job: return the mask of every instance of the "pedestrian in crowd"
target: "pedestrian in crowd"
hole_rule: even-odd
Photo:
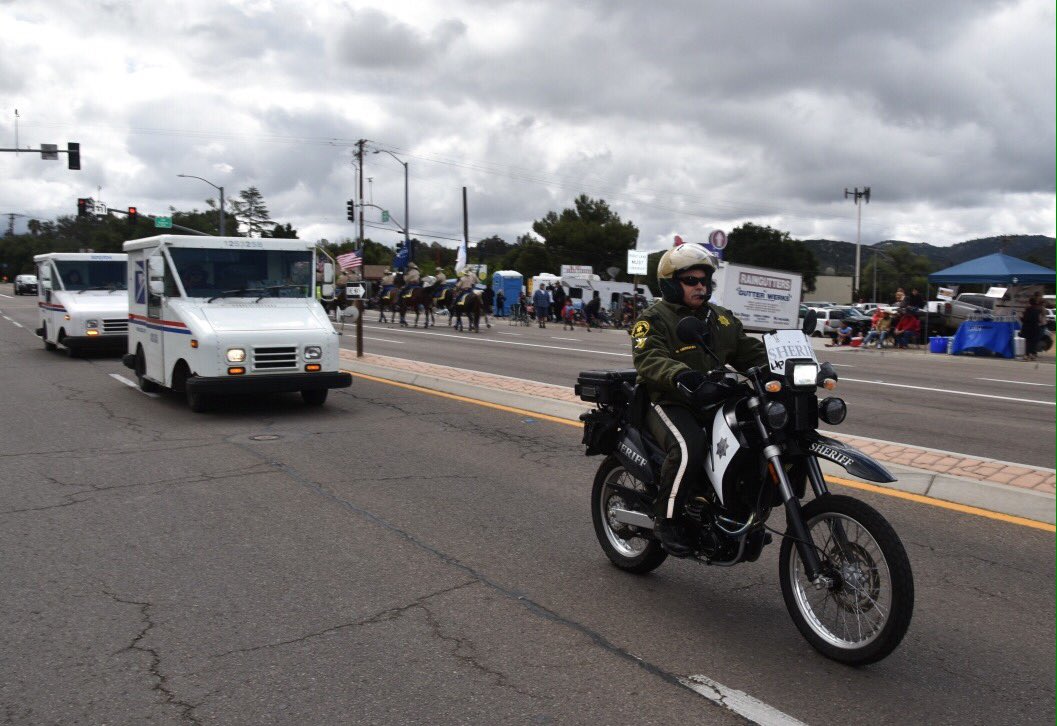
[[[920,331],[920,323],[917,317],[913,312],[907,311],[901,315],[895,329],[895,340],[898,348],[906,349],[910,343],[916,342]]]
[[[563,286],[560,284],[555,284],[552,289],[552,310],[555,320],[561,319],[561,313],[566,299],[566,295]]]
[[[876,341],[876,347],[880,350],[883,346],[883,342],[890,332],[891,324],[890,314],[886,311],[879,311],[875,314],[872,328],[862,343],[864,348]]]
[[[493,311],[493,307],[495,299],[495,294],[491,284],[487,284],[482,294],[482,299],[485,315],[491,314]]]
[[[506,310],[505,306],[506,302],[506,297],[504,292],[501,288],[496,294],[495,300],[496,308],[496,316],[501,318],[506,316]]]
[[[587,331],[590,332],[593,324],[597,324],[597,320],[599,313],[601,303],[598,291],[594,291],[591,300],[585,306],[585,319],[587,327]]]
[[[1042,304],[1042,298],[1036,293],[1029,299],[1028,304],[1021,316],[1021,327],[1019,334],[1025,341],[1025,360],[1032,361],[1036,360],[1046,321],[1045,311]]]
[[[560,315],[563,322],[563,330],[574,330],[575,310],[572,301],[572,299],[567,297],[564,302]]]
[[[917,288],[912,288],[911,293],[906,298],[906,304],[910,307],[916,309],[922,309],[926,307],[924,298]]]
[[[902,307],[905,303],[905,292],[903,288],[898,288],[895,294],[894,305],[898,307]]]
[[[533,305],[535,310],[537,323],[539,328],[545,328],[550,307],[550,295],[545,286],[541,285],[536,291],[533,296]]]
[[[527,317],[529,314],[528,307],[530,303],[530,299],[524,291],[521,291],[518,296],[518,300],[516,304],[516,309],[514,312],[515,316],[521,316],[523,315]]]
[[[845,320],[841,322],[841,326],[838,330],[837,335],[833,343],[829,347],[840,346],[845,346],[850,345],[853,329],[850,323]]]

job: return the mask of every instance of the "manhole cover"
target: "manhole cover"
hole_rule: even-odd
[[[258,435],[249,436],[250,440],[257,441],[270,441],[277,440],[281,438],[279,435],[271,434],[262,434]]]

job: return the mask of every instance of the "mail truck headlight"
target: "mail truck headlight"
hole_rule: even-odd
[[[226,355],[227,362],[236,363],[245,361],[246,357],[245,350],[241,348],[232,348],[227,350]]]
[[[87,329],[97,329],[99,326],[98,320],[90,319],[92,320],[87,320],[85,324]]]
[[[322,356],[322,350],[320,346],[316,346],[306,346],[304,350],[304,358],[307,360],[319,360]]]

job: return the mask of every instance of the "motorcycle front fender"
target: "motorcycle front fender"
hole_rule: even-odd
[[[812,440],[804,442],[804,448],[810,453],[820,458],[831,461],[843,467],[851,474],[865,480],[881,483],[889,483],[898,481],[885,467],[869,456],[849,445],[832,438],[819,435]]]

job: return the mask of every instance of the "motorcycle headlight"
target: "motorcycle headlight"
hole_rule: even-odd
[[[788,422],[789,417],[787,408],[781,403],[776,401],[772,401],[767,404],[764,411],[765,417],[768,424],[771,429],[776,430],[784,428]]]
[[[319,360],[322,356],[322,350],[320,346],[306,346],[304,350],[304,358],[307,360]]]
[[[847,413],[846,403],[842,399],[834,397],[827,397],[819,403],[819,418],[829,425],[837,425],[843,422]]]
[[[245,361],[246,357],[245,350],[241,348],[232,348],[227,350],[226,355],[227,362],[236,363]]]
[[[92,320],[87,320],[85,324],[87,329],[96,329],[99,327],[98,320],[90,319]]]
[[[813,362],[805,362],[801,363],[794,363],[790,374],[792,386],[798,388],[810,387],[813,388],[816,386],[816,379],[818,372],[818,366]]]

